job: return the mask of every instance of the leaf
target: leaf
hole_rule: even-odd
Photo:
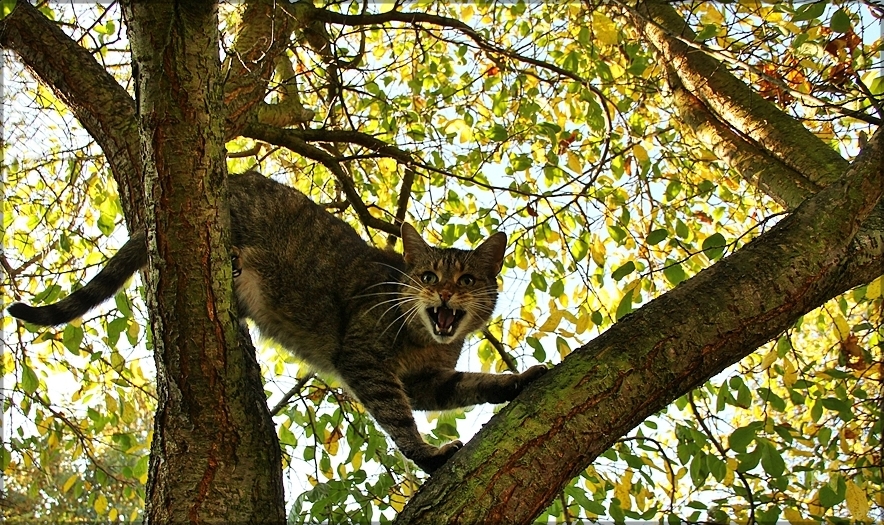
[[[108,501],[106,497],[103,493],[99,493],[94,502],[93,507],[98,514],[101,515],[105,513],[107,509],[108,505]]]
[[[617,27],[611,19],[598,10],[593,10],[592,15],[592,33],[596,40],[603,44],[613,46],[619,44],[619,33]]]
[[[633,261],[628,261],[622,265],[612,272],[612,278],[616,281],[618,281],[630,274],[636,269],[635,265]]]
[[[866,492],[853,481],[848,480],[846,484],[845,503],[852,517],[857,520],[867,520],[870,509],[870,506]]]
[[[84,337],[84,333],[81,327],[70,324],[69,323],[64,329],[62,339],[63,345],[73,354],[78,355],[80,347]]]
[[[668,229],[663,228],[653,230],[649,233],[645,240],[646,244],[653,245],[657,244],[661,242],[667,238],[669,234]]]
[[[37,376],[33,369],[25,363],[22,363],[22,371],[21,386],[25,393],[32,394],[36,391],[39,386],[39,381]]]
[[[630,289],[625,293],[618,306],[616,312],[616,318],[618,321],[633,311],[633,302],[632,298],[634,289]]]
[[[715,233],[705,239],[702,245],[702,248],[706,255],[711,260],[716,260],[720,258],[724,252],[724,248],[727,244],[724,236],[719,233]]]
[[[569,169],[575,173],[580,174],[583,172],[583,161],[577,154],[572,151],[567,151],[567,165]]]
[[[731,433],[728,441],[730,448],[738,452],[746,452],[748,446],[755,438],[759,426],[751,424],[746,426],[738,428]]]
[[[761,464],[766,473],[772,476],[777,477],[782,476],[785,470],[785,463],[780,452],[776,448],[773,444],[766,440],[761,440],[758,445],[763,447],[761,457]]]
[[[1,20],[10,14],[15,6],[18,0],[0,0],[0,20]]]
[[[538,329],[538,331],[545,332],[552,332],[556,329],[560,322],[564,314],[564,310],[554,310],[547,319]]]
[[[805,21],[815,19],[819,17],[824,13],[827,3],[827,2],[822,1],[803,5],[797,9],[792,19],[793,22]]]
[[[663,273],[665,278],[674,286],[678,285],[680,282],[684,281],[687,277],[680,263],[676,263],[674,264],[670,264],[664,268]]]
[[[851,30],[852,24],[849,15],[842,9],[838,9],[832,16],[830,20],[829,27],[832,31],[840,33],[846,33]]]

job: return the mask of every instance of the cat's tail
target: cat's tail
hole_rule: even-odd
[[[49,305],[35,307],[22,303],[14,303],[7,310],[12,316],[37,325],[52,326],[66,323],[83,315],[93,308],[116,294],[133,274],[147,264],[147,250],[145,234],[137,234],[128,240],[96,276],[84,286],[60,301]]]

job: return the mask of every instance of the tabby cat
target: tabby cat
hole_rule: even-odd
[[[546,372],[545,366],[535,366],[520,374],[462,373],[454,369],[466,337],[489,321],[497,299],[497,277],[504,258],[506,234],[495,233],[474,250],[430,247],[410,224],[402,224],[403,254],[370,246],[347,223],[329,213],[296,190],[253,172],[229,176],[229,194],[236,296],[241,314],[253,320],[263,336],[273,339],[319,371],[335,375],[356,396],[407,457],[427,472],[433,472],[462,446],[457,440],[439,448],[424,442],[415,424],[411,410],[438,410],[511,400],[531,381]],[[148,264],[145,235],[139,234],[132,237],[90,282],[57,303],[39,307],[18,303],[9,306],[10,315],[38,325],[57,325],[72,321],[115,294],[135,272]]]

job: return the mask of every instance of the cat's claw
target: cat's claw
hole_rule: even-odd
[[[431,474],[437,470],[448,461],[448,459],[456,453],[459,449],[463,447],[463,442],[456,440],[434,450],[432,454],[423,458],[412,458],[416,465],[429,474]]]

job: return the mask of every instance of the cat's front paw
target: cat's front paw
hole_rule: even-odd
[[[427,447],[424,454],[419,457],[410,458],[421,468],[430,475],[447,462],[449,458],[455,454],[463,445],[461,441],[455,440],[439,448],[431,447]]]
[[[520,393],[524,388],[526,386],[546,373],[549,369],[544,365],[535,365],[526,370],[518,375],[518,379],[516,385],[516,394]]]

